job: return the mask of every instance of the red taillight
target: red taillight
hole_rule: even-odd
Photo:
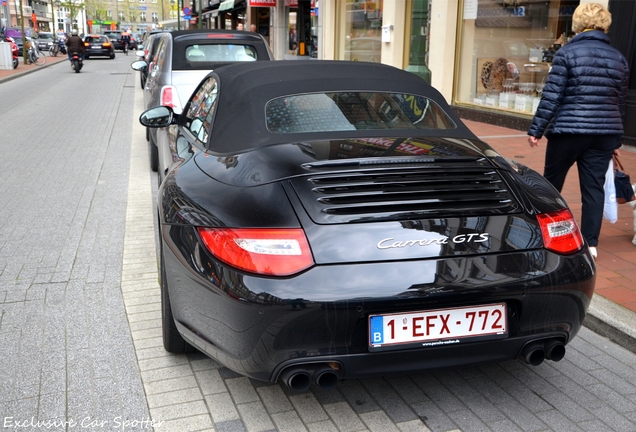
[[[309,244],[302,229],[266,229],[198,228],[198,231],[205,246],[215,257],[232,266],[245,271],[259,274],[275,276],[287,276],[298,273],[310,267],[314,264]]]
[[[174,110],[175,108],[179,109],[181,108],[180,103],[178,98],[178,94],[175,87],[171,86],[164,86],[161,91],[160,101],[160,105],[172,107]]]
[[[109,48],[111,45],[111,43],[107,42],[109,43],[103,43],[102,47],[103,46],[105,48]]]
[[[537,215],[537,219],[539,223],[541,230],[545,247],[548,249],[561,254],[567,254],[575,252],[581,249],[584,243],[583,239],[577,224],[572,214],[568,208],[561,211]]]
[[[84,42],[84,44],[87,48],[89,45],[89,43],[88,42]]]

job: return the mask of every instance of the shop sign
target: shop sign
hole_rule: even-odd
[[[249,6],[252,7],[276,7],[276,0],[249,0]],[[297,4],[297,0],[296,0],[296,2]]]

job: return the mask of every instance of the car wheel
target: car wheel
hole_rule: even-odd
[[[85,60],[88,60],[90,57],[91,56],[85,55]]]
[[[150,160],[150,167],[153,172],[157,172],[158,170],[158,149],[156,145],[153,141],[152,139],[149,140]]]
[[[146,140],[149,141],[150,141],[150,135],[149,128],[146,128]]]
[[[111,54],[109,58],[111,59],[115,59],[115,53],[114,52],[112,53]]]
[[[171,353],[180,354],[194,352],[195,348],[183,339],[176,326],[173,314],[172,313],[168,287],[167,282],[165,268],[165,264],[162,250],[161,253],[161,263],[160,276],[162,312],[162,333],[164,349]],[[162,241],[160,237],[159,241]]]

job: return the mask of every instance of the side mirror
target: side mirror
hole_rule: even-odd
[[[136,60],[138,61],[134,61],[131,65],[131,68],[137,71],[142,71],[147,69],[148,65],[144,60]],[[143,51],[142,54],[143,56]]]
[[[152,128],[157,128],[166,127],[176,123],[178,118],[171,107],[163,106],[157,106],[144,111],[140,116],[140,123],[144,126]]]

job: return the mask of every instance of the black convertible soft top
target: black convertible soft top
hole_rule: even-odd
[[[232,154],[263,146],[283,143],[330,139],[374,137],[410,137],[419,136],[476,139],[475,135],[466,127],[452,110],[439,92],[418,76],[391,66],[375,63],[322,60],[300,60],[296,61],[281,61],[238,63],[217,68],[207,76],[217,78],[219,84],[217,108],[207,146],[213,153]],[[457,125],[454,129],[415,130],[411,129],[363,130],[299,133],[288,135],[270,132],[266,125],[265,107],[272,99],[299,94],[328,92],[374,92],[399,93],[423,96],[436,102]]]

